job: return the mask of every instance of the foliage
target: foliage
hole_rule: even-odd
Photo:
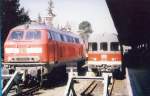
[[[82,21],[79,25],[79,30],[81,38],[86,42],[87,42],[90,34],[91,33],[93,32],[91,26],[91,24],[87,21]]]
[[[42,22],[42,18],[39,12],[38,17],[38,23],[41,23]]]
[[[92,31],[91,24],[87,21],[82,21],[79,25],[79,30],[84,33],[92,33]]]
[[[49,4],[48,7],[48,15],[52,17],[53,17],[57,16],[53,13],[54,4],[52,0],[51,0],[47,3]]]
[[[2,15],[2,36],[1,41],[2,39],[2,46],[4,42],[4,41],[6,38],[10,29],[16,26],[24,23],[30,20],[29,15],[28,17],[28,13],[27,10],[26,12],[24,8],[20,8],[19,0],[3,0]]]

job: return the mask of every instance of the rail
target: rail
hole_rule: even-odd
[[[67,84],[64,96],[77,96],[77,95],[74,88],[74,82],[75,80],[73,79],[89,79],[100,80],[104,80],[104,85],[103,96],[109,96],[108,90],[108,86],[109,82],[108,84],[109,78],[109,77],[106,73],[106,75],[103,76],[105,77],[96,77],[82,76],[70,77],[67,83]],[[91,90],[90,88],[90,91],[90,92],[93,91],[94,87],[95,89],[96,83]],[[86,91],[85,89],[86,92],[89,88],[88,87]],[[93,84],[89,85],[90,86]]]
[[[33,96],[33,93],[39,90],[40,89],[40,85],[37,85],[33,87],[26,90],[23,90],[19,93],[17,93],[11,96]]]

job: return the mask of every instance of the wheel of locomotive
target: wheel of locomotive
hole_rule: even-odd
[[[29,74],[28,73],[25,77],[25,81],[23,82],[25,87],[32,87],[38,84],[39,83],[37,77],[33,76],[32,76]]]
[[[41,86],[43,86],[43,81],[44,83],[43,79],[42,70],[40,69],[38,70],[37,71],[37,83]]]
[[[44,76],[44,78],[47,78],[46,82],[44,79],[43,86],[44,88],[56,86],[56,85],[59,86],[57,85],[61,85],[65,83],[66,83],[67,79],[66,66],[61,66],[54,68],[51,72]]]

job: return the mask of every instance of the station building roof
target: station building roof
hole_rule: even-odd
[[[150,42],[150,0],[106,0],[111,15],[118,33],[119,40],[124,44],[130,44],[128,45],[137,44],[137,45],[139,44],[147,42]]]

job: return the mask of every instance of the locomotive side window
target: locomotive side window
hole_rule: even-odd
[[[75,38],[75,42],[78,43],[79,43],[79,39],[77,38]]]
[[[62,35],[64,39],[65,42],[67,42],[67,36],[66,35]]]
[[[97,51],[97,43],[95,42],[91,43],[88,43],[88,50],[91,51]]]
[[[55,33],[56,39],[58,41],[62,41],[62,40],[59,33]]]
[[[48,33],[48,38],[49,40],[52,39],[50,30]]]
[[[75,41],[75,37],[73,37],[73,42],[76,43]]]
[[[69,37],[69,42],[72,42],[72,40],[71,36],[67,36]]]
[[[13,31],[8,39],[11,40],[19,40],[23,39],[23,36],[24,32],[18,31],[14,31],[14,33]]]
[[[26,40],[36,40],[41,39],[41,32],[35,31],[28,31],[26,34],[26,38],[25,36]]]
[[[62,41],[59,33],[53,32],[52,33],[53,40]]]
[[[67,37],[67,41],[70,42],[72,42],[72,40],[70,36],[65,36]]]
[[[65,37],[61,34],[60,33],[61,40],[64,41],[65,41],[64,38]]]
[[[52,39],[55,40],[55,34],[56,33],[52,32],[51,31]]]
[[[119,51],[119,43],[117,42],[111,42],[111,51]]]
[[[108,49],[108,47],[107,42],[103,42],[101,43],[100,44],[100,50],[107,51]]]
[[[72,36],[71,39],[72,44],[74,41]]]

